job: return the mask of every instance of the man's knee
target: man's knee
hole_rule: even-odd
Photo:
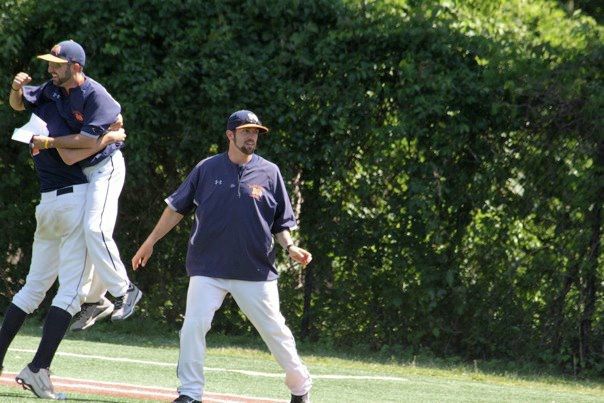
[[[108,242],[112,241],[112,233],[109,229],[101,227],[98,222],[85,222],[84,227],[84,235],[87,244],[93,243],[104,242]]]
[[[262,333],[268,337],[275,338],[293,338],[293,334],[286,324],[285,319],[281,314],[279,314],[261,322],[262,323],[257,323],[258,332]]]
[[[80,297],[78,293],[69,293],[69,294],[58,292],[51,304],[56,307],[64,310],[68,312],[72,317],[79,312],[81,308],[81,302]]]
[[[99,221],[95,219],[88,217],[86,217],[84,221],[83,230],[84,228],[84,233],[85,237],[95,236],[95,237],[99,236],[102,232],[102,230]]]
[[[212,317],[201,317],[187,318],[185,317],[182,328],[182,333],[192,333],[201,334],[205,335],[211,328],[212,322]]]
[[[24,287],[13,297],[12,303],[28,314],[33,313],[39,306],[44,299],[46,292],[40,290],[36,290],[28,286],[27,282]]]

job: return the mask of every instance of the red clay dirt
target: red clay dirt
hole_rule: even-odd
[[[53,375],[51,378],[56,392],[75,392],[83,394],[107,396],[120,397],[150,401],[161,401],[170,402],[178,396],[175,389],[160,387],[153,387],[110,382],[103,382],[97,381],[63,377],[58,377]],[[256,403],[265,403],[286,402],[286,400],[280,400],[265,398],[259,398],[227,394],[205,392],[203,398],[203,402]],[[0,384],[20,388],[22,387],[16,383],[15,379],[16,373],[5,372],[0,378]],[[69,400],[69,394],[67,393],[67,400]]]

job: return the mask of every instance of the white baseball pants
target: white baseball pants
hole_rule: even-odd
[[[127,291],[130,282],[124,265],[120,257],[119,251],[113,237],[118,211],[118,202],[125,180],[125,163],[121,152],[118,150],[109,157],[95,165],[82,169],[89,182],[89,188],[86,200],[84,222],[84,233],[90,261],[93,267],[90,271],[90,276],[84,287],[85,298],[84,302],[98,302],[107,290],[115,297],[123,296]]]
[[[213,278],[201,276],[191,276],[189,282],[185,318],[180,334],[180,350],[177,373],[181,384],[178,392],[198,400],[202,399],[205,380],[203,371],[206,348],[205,337],[210,328],[215,311],[220,307],[227,293],[231,294],[240,308],[258,331],[272,354],[285,372],[285,383],[293,395],[304,395],[311,389],[312,383],[308,370],[299,358],[292,333],[285,324],[285,320],[280,311],[277,281],[256,282]]]
[[[87,184],[73,185],[73,192],[57,195],[57,191],[42,193],[40,202],[36,208],[35,212],[37,224],[32,249],[32,258],[29,272],[26,278],[26,283],[13,298],[12,302],[27,314],[31,314],[40,304],[48,291],[58,277],[59,281],[59,287],[51,305],[67,311],[73,316],[80,310],[81,291],[85,279],[88,275],[86,261],[86,247],[82,225],[84,214],[84,208],[87,192]]]

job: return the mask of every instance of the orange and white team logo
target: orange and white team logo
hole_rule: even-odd
[[[259,200],[262,198],[263,192],[264,190],[262,186],[258,185],[249,185],[249,186],[251,190],[250,197],[254,198],[255,200]]]
[[[82,113],[78,111],[73,111],[74,118],[79,122],[83,122],[84,121],[84,117]]]

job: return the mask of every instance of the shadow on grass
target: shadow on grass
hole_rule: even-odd
[[[402,350],[374,352],[367,346],[360,345],[341,347],[324,344],[297,341],[297,348],[302,357],[311,357],[347,360],[367,364],[399,365],[403,367],[450,371],[461,373],[500,376],[519,380],[555,383],[580,384],[586,386],[604,386],[604,382],[597,378],[582,378],[570,376],[551,366],[545,366],[530,362],[517,362],[506,360],[478,360],[469,362],[458,357],[439,358],[427,352],[416,354],[411,351]],[[105,320],[84,331],[68,332],[65,339],[98,342],[138,347],[179,348],[178,331],[164,324],[157,323],[147,318],[134,316],[123,322],[113,322]],[[207,337],[208,348],[236,348],[256,350],[269,353],[267,348],[257,332],[251,332],[247,335],[230,336],[210,331]],[[40,338],[43,323],[35,318],[30,318],[19,333]]]

